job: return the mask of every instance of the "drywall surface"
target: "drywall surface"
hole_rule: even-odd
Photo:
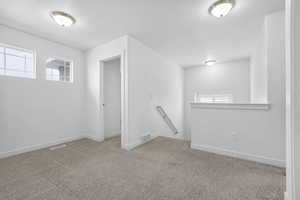
[[[119,38],[108,43],[101,45],[89,50],[85,53],[86,63],[86,81],[85,104],[86,114],[85,112],[88,136],[96,140],[100,141],[104,139],[103,124],[103,117],[102,113],[103,109],[102,106],[103,102],[101,102],[100,93],[100,86],[101,82],[100,77],[100,60],[111,58],[118,56],[127,51],[127,36]]]
[[[0,25],[0,43],[3,43],[36,51],[37,55],[37,79],[29,79],[1,76],[0,77],[0,156],[6,156],[43,147],[45,146],[78,138],[82,136],[84,129],[81,116],[82,110],[83,87],[84,83],[83,59],[83,55],[81,51],[74,49],[52,42],[12,29]],[[50,57],[64,58],[74,61],[74,83],[67,83],[50,81],[46,81],[46,60]]]
[[[285,166],[285,82],[285,54],[284,31],[284,12],[279,12],[266,16],[267,42],[267,52],[266,57],[268,65],[268,94],[271,107],[269,111],[251,110],[230,110],[208,109],[192,109],[191,131],[192,137],[191,143],[195,147],[208,147],[205,149],[216,149],[220,152],[233,152],[242,156],[247,159],[258,160],[280,166]]]
[[[104,137],[106,138],[110,138],[121,134],[121,85],[120,58],[115,59],[110,61],[104,62],[103,69],[103,73],[104,75],[103,80],[104,106]]]
[[[194,93],[198,92],[203,95],[231,94],[232,94],[234,102],[239,103],[245,103],[250,102],[250,79],[249,81],[250,73],[249,75],[250,59],[242,59],[238,60],[215,65],[213,66],[207,66],[187,68],[184,71],[184,87],[185,109],[185,132],[189,140],[190,138],[190,104],[194,99]]]
[[[292,34],[293,38],[292,39],[293,50],[292,61],[292,70],[291,77],[290,81],[292,82],[292,86],[288,92],[291,92],[291,100],[292,104],[288,106],[292,106],[289,114],[291,115],[291,120],[288,125],[291,125],[292,137],[290,140],[288,140],[290,146],[287,147],[292,150],[287,152],[290,154],[288,159],[292,162],[289,163],[288,176],[288,186],[287,190],[289,193],[289,200],[296,200],[300,199],[300,133],[300,103],[299,105],[300,99],[300,67],[299,69],[300,63],[300,59],[299,55],[300,51],[300,14],[298,11],[300,7],[300,2],[296,0],[292,0],[292,23],[293,21],[292,27],[293,27],[292,31],[294,31]],[[294,176],[293,178],[289,177],[290,175]],[[294,195],[290,194],[294,191]]]
[[[142,137],[149,134],[154,137],[159,135],[173,137],[173,134],[156,110],[157,105],[163,106],[176,126],[182,132],[176,137],[183,138],[182,128],[183,118],[183,76],[182,69],[177,65],[166,63],[162,57],[146,46],[133,38],[128,36],[125,36],[95,48],[86,52],[87,74],[87,94],[87,125],[90,133],[90,137],[95,138],[98,140],[103,140],[104,134],[102,130],[105,125],[101,124],[103,120],[101,113],[102,111],[100,99],[100,72],[99,61],[105,59],[119,55],[123,53],[127,71],[127,80],[123,80],[128,84],[127,92],[128,96],[128,117],[127,121],[128,127],[128,136],[125,137],[124,148],[131,149],[136,146],[143,143]]]
[[[284,146],[284,141],[280,140],[281,138],[276,135],[278,127],[274,126],[271,120],[267,120],[270,116],[271,111],[259,110],[227,109],[204,109],[192,108],[191,115],[191,130],[192,128],[191,142],[192,148],[194,148],[237,157],[274,165],[279,166],[285,166],[284,157],[284,152],[282,146]]]
[[[159,135],[162,136],[183,138],[182,128],[183,126],[183,72],[180,66],[166,62],[163,58],[151,49],[133,38],[129,37],[128,44],[129,93],[129,140],[131,141],[131,145],[138,143],[142,136],[150,134],[154,137]],[[158,113],[155,106],[162,106],[174,124],[181,133],[175,136]]]
[[[267,19],[265,19],[261,27],[261,31],[258,38],[257,39],[255,48],[252,53],[251,57],[250,70],[250,76],[251,102],[256,103],[267,103],[268,101],[268,87],[267,89],[268,83],[268,72],[266,55],[267,53],[267,29],[266,22],[267,24]]]

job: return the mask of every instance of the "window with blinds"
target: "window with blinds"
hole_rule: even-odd
[[[49,58],[46,63],[46,78],[47,80],[56,81],[69,82],[73,82],[73,63],[74,62],[61,59],[53,58]]]
[[[209,95],[205,95],[197,93],[195,93],[194,98],[194,102],[197,103],[233,103],[233,95],[231,94],[223,94]]]
[[[9,76],[27,78],[32,78],[32,79],[36,78],[35,58],[35,54],[34,51],[24,49],[16,47],[12,47],[8,45],[0,44],[0,75],[5,76]]]

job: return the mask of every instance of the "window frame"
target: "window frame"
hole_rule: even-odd
[[[58,82],[60,83],[73,84],[74,82],[74,60],[67,58],[56,56],[50,56],[46,59],[45,66],[45,80],[48,81]],[[47,75],[47,64],[50,59],[59,60],[63,60],[65,62],[69,62],[70,64],[70,81],[53,80],[49,80],[47,77],[48,73]],[[66,77],[66,70],[64,70],[64,77]]]
[[[0,74],[0,77],[7,77],[14,78],[29,79],[36,80],[37,78],[37,66],[36,68],[37,60],[37,55],[36,50],[28,49],[21,47],[0,42],[0,47],[3,47],[4,49],[3,56],[4,54],[4,63],[5,61],[6,60],[5,53],[5,49],[8,48],[13,49],[19,51],[21,51],[32,54],[33,56],[33,76],[31,77],[7,75],[5,73],[4,75]],[[3,69],[6,70],[6,65],[4,64]]]
[[[234,97],[232,93],[216,94],[202,94],[199,92],[195,92],[194,95],[194,102],[197,103],[228,103],[226,104],[234,103]],[[209,99],[209,100],[204,101],[200,99],[206,99],[204,98]],[[227,99],[229,100],[227,101],[221,101],[223,97],[224,100]]]

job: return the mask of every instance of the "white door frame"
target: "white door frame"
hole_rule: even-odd
[[[294,164],[295,157],[294,150],[295,152],[294,145],[294,108],[295,110],[294,103],[294,61],[294,45],[293,47],[294,41],[294,14],[295,10],[294,5],[294,0],[286,0],[286,4],[285,9],[286,13],[285,14],[286,19],[285,20],[286,25],[285,29],[286,33],[285,39],[286,45],[286,175],[287,173],[286,180],[286,186],[287,190],[286,196],[286,200],[296,200],[295,187],[295,162]]]
[[[104,100],[104,82],[103,78],[104,72],[104,62],[118,58],[120,58],[121,84],[121,147],[125,150],[127,145],[128,147],[128,66],[127,61],[126,52],[125,50],[121,52],[114,55],[107,56],[100,59],[99,63],[100,71],[99,69],[100,75],[99,74],[100,80],[100,99],[99,97],[100,103],[100,118],[101,122],[100,123],[101,125],[100,130],[104,139],[104,108],[103,104]]]

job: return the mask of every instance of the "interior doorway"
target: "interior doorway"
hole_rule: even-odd
[[[100,94],[99,92],[100,118],[100,132],[101,138],[106,139],[116,136],[120,135],[119,140],[120,145],[122,149],[129,149],[130,145],[128,143],[128,70],[126,52],[125,50],[123,51],[113,52],[106,55],[100,58],[99,63],[100,70],[99,71],[99,84]]]
[[[119,137],[120,143],[121,141],[121,103],[121,63],[120,56],[103,62],[103,110],[104,132],[104,139],[109,139]]]

